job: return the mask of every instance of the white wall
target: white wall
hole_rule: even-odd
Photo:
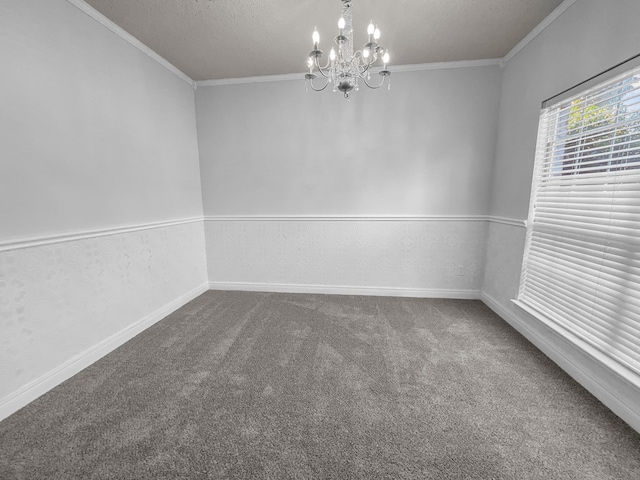
[[[640,31],[637,27],[637,21],[640,16],[640,2],[633,0],[606,2],[599,0],[579,0],[506,64],[504,69],[500,108],[497,149],[492,188],[491,215],[526,220],[528,209],[539,114],[542,101],[640,52]],[[601,364],[584,355],[534,319],[526,315],[510,303],[517,295],[524,246],[525,228],[495,223],[490,225],[484,280],[482,288],[485,301],[530,338],[535,343],[635,428],[640,429],[640,384],[633,385],[612,372],[600,376],[596,373],[603,368]]]
[[[2,157],[0,165],[0,219],[2,240],[182,218],[201,214],[201,202],[192,87],[64,0],[25,0],[17,2],[2,2],[0,9],[0,53],[2,60],[0,130]]]
[[[199,87],[195,93],[210,280],[216,288],[296,289],[302,285],[315,290],[337,287],[343,291],[362,292],[362,287],[385,294],[395,287],[426,295],[478,294],[481,280],[486,225],[477,222],[488,213],[501,75],[498,65],[393,73],[391,91],[360,89],[347,101],[338,93],[305,91],[303,80]],[[405,216],[418,216],[401,223],[392,221]],[[453,230],[460,241],[446,241]],[[413,273],[402,265],[412,265]],[[381,265],[388,260],[392,266]]]
[[[193,90],[192,86],[65,0],[0,1],[0,228],[0,418],[70,374],[203,289],[206,282],[201,199]]]
[[[198,130],[205,215],[467,215],[488,213],[490,198],[491,166],[494,154],[501,71],[497,66],[393,73],[391,90],[370,91],[364,87],[347,101],[337,92],[305,92],[303,80],[203,87],[196,91]]]

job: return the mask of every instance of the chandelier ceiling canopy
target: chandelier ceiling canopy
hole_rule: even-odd
[[[321,60],[325,53],[319,48],[320,38],[317,28],[312,34],[313,50],[309,53],[308,64],[309,71],[305,76],[305,81],[315,91],[323,91],[329,84],[333,84],[333,91],[341,91],[348,100],[350,91],[358,90],[361,80],[368,88],[377,89],[386,83],[390,89],[390,77],[391,73],[387,68],[390,59],[388,51],[378,43],[381,35],[380,29],[371,21],[367,29],[368,41],[360,50],[354,51],[353,39],[352,10],[353,0],[341,0],[343,5],[342,10],[342,16],[338,22],[338,34],[335,38],[336,47],[332,47],[325,65],[321,65]],[[371,81],[371,70],[380,59],[383,68],[378,72],[381,78],[377,83]],[[325,79],[322,86],[315,85],[314,81],[318,76],[316,72]]]

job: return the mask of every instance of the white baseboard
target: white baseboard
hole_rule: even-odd
[[[187,303],[208,290],[208,285],[204,283],[139,320],[133,324],[69,360],[42,376],[0,400],[0,420],[4,419],[98,360]]]
[[[527,322],[512,313],[491,296],[483,292],[480,298],[485,304],[514,328],[606,406],[634,429],[640,433],[640,387],[630,382],[598,360],[584,351],[540,321],[523,312],[523,317],[527,317]]]
[[[383,296],[423,298],[479,299],[481,295],[481,291],[471,290],[437,289],[423,289],[388,287],[339,286],[294,284],[257,283],[241,282],[209,282],[209,289],[214,290],[222,290],[245,291],[281,293],[302,293],[348,295]]]

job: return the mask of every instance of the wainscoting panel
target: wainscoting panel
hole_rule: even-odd
[[[204,231],[201,219],[60,237],[50,237],[0,245],[0,413],[3,418],[86,366],[207,289]]]
[[[487,224],[487,217],[205,217],[205,233],[207,245],[208,271],[211,288],[332,293],[398,295],[479,298],[482,280]]]
[[[523,222],[519,224],[495,221],[490,223],[487,235],[487,244],[484,277],[482,288],[483,292],[495,299],[504,306],[511,306],[511,300],[517,297],[525,243],[526,229]]]

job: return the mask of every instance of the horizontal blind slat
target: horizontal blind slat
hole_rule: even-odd
[[[555,264],[552,260],[545,261],[541,260],[528,266],[527,275],[529,282],[535,282],[535,278],[550,278],[563,287],[569,286],[579,288],[584,295],[585,300],[598,298],[606,302],[610,302],[613,306],[617,305],[623,310],[640,315],[640,296],[637,291],[640,286],[639,279],[630,283],[624,290],[618,290],[616,284],[599,276],[597,270],[583,272],[582,275],[571,274],[572,270],[565,265],[557,267],[552,271],[548,269]]]
[[[532,295],[549,302],[553,306],[557,307],[560,306],[570,312],[572,312],[575,319],[572,324],[583,329],[592,331],[593,334],[599,336],[604,342],[608,338],[618,339],[625,345],[628,350],[640,353],[640,346],[637,342],[637,338],[640,333],[637,327],[637,323],[631,318],[626,321],[614,326],[603,321],[606,315],[600,317],[600,313],[608,313],[607,309],[598,304],[585,305],[575,301],[571,296],[561,296],[557,294],[557,289],[549,282],[540,281],[539,283],[531,284],[528,288],[537,293]]]
[[[564,254],[579,258],[591,258],[595,257],[599,258],[603,265],[607,266],[617,273],[623,270],[637,276],[640,271],[640,252],[627,252],[601,245],[584,243],[580,244],[562,239],[553,239],[534,236],[531,241],[531,248],[542,249],[551,253],[560,255]]]

